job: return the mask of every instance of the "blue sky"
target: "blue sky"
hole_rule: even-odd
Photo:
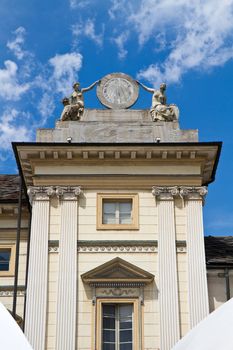
[[[125,72],[149,86],[158,87],[160,83],[165,81],[168,86],[167,94],[169,103],[176,103],[180,110],[180,126],[184,129],[199,129],[200,141],[223,141],[223,148],[215,183],[210,185],[204,211],[205,235],[233,235],[233,211],[232,207],[233,191],[232,181],[233,167],[232,155],[233,141],[233,0],[197,0],[193,1],[185,0],[59,0],[55,1],[23,0],[1,0],[0,9],[1,22],[0,41],[0,173],[17,173],[11,149],[11,141],[35,141],[35,130],[39,127],[53,127],[62,110],[61,99],[72,92],[72,83],[78,80],[84,88],[110,72]],[[142,91],[141,96],[134,108],[150,108],[151,95]],[[85,105],[90,108],[100,108],[94,91],[85,94]]]

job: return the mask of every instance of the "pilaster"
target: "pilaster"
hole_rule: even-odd
[[[77,236],[78,204],[78,197],[81,193],[80,187],[56,187],[56,194],[60,197],[61,209],[61,226],[59,250],[59,262],[58,285],[57,310],[56,348],[56,350],[62,350],[66,349],[73,350],[75,349],[76,335],[76,314],[77,292]]]
[[[204,244],[203,222],[202,207],[207,191],[206,187],[180,187],[180,193],[184,199],[187,213],[187,248],[188,270],[188,286],[189,304],[190,328],[192,328],[209,314],[208,292],[207,285],[206,268]]]
[[[30,250],[29,265],[27,290],[25,326],[25,334],[27,337],[34,350],[41,350],[45,349],[46,325],[47,301],[48,266],[48,241],[49,219],[49,197],[55,193],[52,187],[30,187],[28,190],[29,199],[32,206],[32,218],[31,229]]]
[[[155,196],[158,207],[158,232],[159,230],[158,247],[159,273],[159,297],[160,319],[160,348],[163,350],[170,350],[179,339],[180,338],[179,319],[178,292],[176,253],[176,242],[174,210],[174,198],[178,193],[178,189],[175,185],[174,187],[152,187],[152,194]]]

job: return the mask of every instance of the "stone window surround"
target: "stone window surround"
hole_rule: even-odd
[[[97,220],[96,227],[97,225],[97,230],[138,230],[139,228],[139,203],[138,194],[136,193],[97,193],[97,200],[96,211],[97,209],[96,216]],[[130,224],[103,224],[103,219],[102,221],[103,213],[103,201],[106,200],[118,201],[127,200],[132,200],[132,223]]]

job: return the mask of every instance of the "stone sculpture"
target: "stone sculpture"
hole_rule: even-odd
[[[70,120],[74,121],[75,120],[80,120],[81,116],[83,115],[84,109],[84,102],[83,93],[88,91],[92,89],[94,86],[100,82],[100,80],[99,80],[97,81],[96,81],[92,84],[89,87],[80,89],[80,85],[78,82],[74,83],[73,88],[74,90],[70,98],[65,97],[62,101],[64,108],[61,115],[60,119],[63,121]]]
[[[179,111],[178,107],[174,104],[171,104],[167,105],[165,90],[166,90],[166,84],[162,83],[159,90],[154,89],[146,86],[138,81],[137,82],[138,84],[147,91],[153,93],[152,100],[152,104],[150,112],[153,119],[153,121],[177,121],[179,117]]]

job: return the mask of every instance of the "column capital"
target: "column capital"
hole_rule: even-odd
[[[32,202],[36,200],[41,201],[48,201],[50,197],[56,194],[54,187],[50,186],[30,186],[27,191],[27,193],[29,197],[30,204],[32,204]]]
[[[206,186],[193,186],[195,187],[187,186],[181,186],[179,189],[180,196],[185,200],[202,200],[203,202],[204,203],[206,195],[207,195],[208,191]]]
[[[80,186],[73,187],[69,186],[57,186],[56,189],[56,195],[62,200],[77,200],[77,199],[83,192]]]
[[[166,186],[162,187],[158,186],[153,186],[152,189],[152,194],[157,200],[157,198],[161,200],[173,200],[174,197],[179,195],[179,190],[178,186]]]

